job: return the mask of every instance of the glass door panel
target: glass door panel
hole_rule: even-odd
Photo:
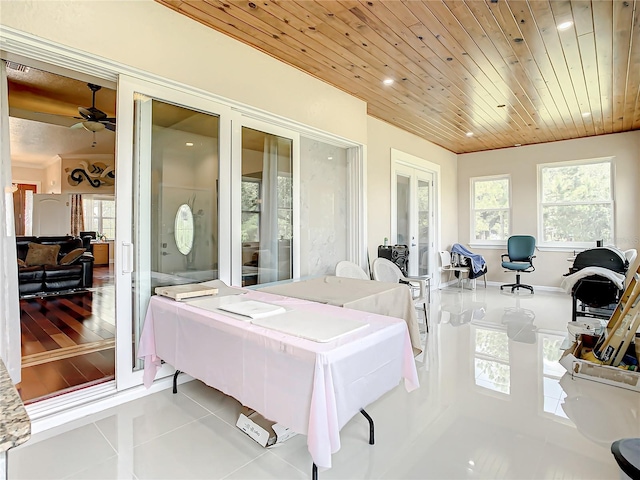
[[[134,323],[139,324],[145,315],[149,299],[157,286],[174,285],[206,281],[218,278],[218,219],[217,188],[219,177],[218,147],[219,129],[218,117],[137,94],[134,109],[138,146],[134,160],[134,194],[132,236],[138,248],[132,282],[134,297]]]
[[[411,177],[403,174],[396,174],[396,244],[409,246],[409,241],[411,237]]]
[[[393,225],[392,238],[395,238],[396,244],[405,245],[409,248],[409,254],[408,275],[426,275],[430,273],[433,255],[432,248],[434,241],[434,230],[432,226],[434,216],[433,207],[433,174],[428,172],[402,165],[395,167],[395,180],[393,196],[395,217]]]
[[[194,283],[220,278],[219,253],[220,249],[219,225],[228,221],[228,214],[224,219],[219,206],[221,175],[229,180],[229,168],[221,167],[221,155],[230,153],[230,145],[223,147],[220,142],[221,130],[225,129],[220,115],[215,113],[219,105],[190,95],[151,85],[141,84],[131,80],[120,91],[134,102],[128,104],[123,100],[124,118],[129,111],[133,121],[131,139],[124,139],[131,149],[129,166],[123,165],[120,171],[130,171],[131,175],[125,182],[129,202],[117,212],[117,242],[120,259],[115,263],[120,270],[117,307],[119,315],[131,322],[130,333],[118,339],[119,367],[117,381],[119,389],[140,383],[143,364],[136,354],[149,300],[158,286]],[[230,121],[226,120],[226,132],[230,139]],[[170,373],[166,367],[160,375]]]
[[[416,233],[417,237],[418,271],[418,275],[428,275],[430,268],[430,264],[432,256],[430,247],[432,243],[430,226],[432,217],[431,207],[432,185],[431,180],[418,177],[417,182],[417,226]]]
[[[242,126],[242,161],[241,202],[242,286],[261,284],[293,278],[294,203],[293,198],[293,139]]]

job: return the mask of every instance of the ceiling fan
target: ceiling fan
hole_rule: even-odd
[[[78,111],[81,117],[75,117],[82,120],[82,121],[71,126],[72,129],[83,128],[94,133],[106,129],[113,131],[116,129],[116,118],[109,118],[106,113],[103,112],[95,107],[95,98],[96,94],[102,87],[99,85],[88,83],[87,86],[92,92],[92,106],[88,108],[82,107],[78,107]]]

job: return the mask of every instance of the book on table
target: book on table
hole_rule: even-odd
[[[174,300],[179,301],[197,297],[216,295],[218,293],[218,289],[200,284],[183,284],[181,285],[176,285],[156,287],[154,292],[158,295],[174,299]]]

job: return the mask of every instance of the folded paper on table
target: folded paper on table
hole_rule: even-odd
[[[251,300],[245,300],[247,301],[229,303],[221,305],[217,308],[221,310],[239,315],[245,316],[253,319],[257,319],[285,313],[286,311],[282,306]]]
[[[351,319],[324,315],[316,312],[308,312],[302,317],[295,312],[287,312],[289,313],[266,318],[255,319],[250,322],[253,324],[309,340],[322,343],[329,342],[343,336],[359,330],[368,326],[367,323]]]

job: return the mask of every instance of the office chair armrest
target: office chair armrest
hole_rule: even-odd
[[[503,254],[502,253],[501,258],[504,262],[504,259],[505,257],[509,259],[510,261],[509,255],[507,254]]]

